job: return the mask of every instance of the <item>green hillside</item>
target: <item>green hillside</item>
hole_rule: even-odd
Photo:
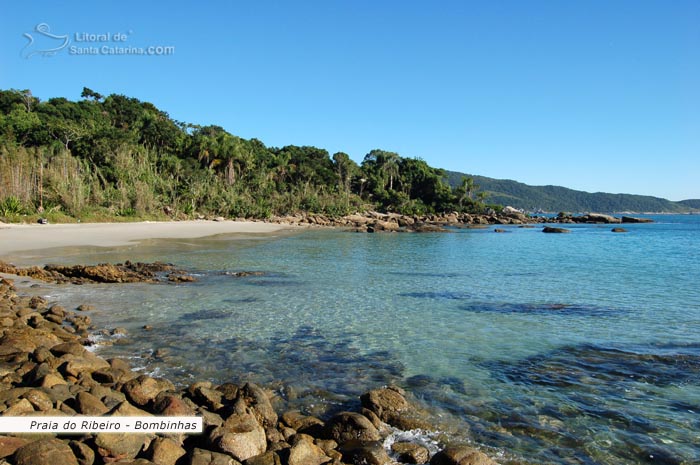
[[[687,199],[689,200],[685,200],[677,202],[675,202],[691,209],[695,211],[700,211],[700,199]]]
[[[674,202],[658,197],[626,194],[590,193],[557,186],[531,186],[516,181],[497,179],[449,171],[447,173],[448,183],[453,186],[458,185],[464,175],[472,177],[481,190],[488,193],[487,202],[511,206],[529,211],[542,210],[552,212],[566,211],[571,212],[652,212],[685,213],[691,210],[700,208],[700,200],[689,200],[681,202]]]

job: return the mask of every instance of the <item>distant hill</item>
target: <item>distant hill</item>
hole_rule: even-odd
[[[674,202],[666,199],[648,196],[625,194],[591,193],[571,189],[559,186],[531,186],[516,181],[496,179],[486,177],[455,172],[447,171],[447,178],[450,185],[455,186],[461,182],[462,176],[472,177],[481,190],[489,193],[486,202],[511,206],[529,211],[541,210],[551,212],[647,212],[686,213],[692,210],[700,210],[700,200],[686,200],[679,202]]]
[[[687,199],[689,200],[685,200],[677,202],[676,203],[683,205],[695,211],[700,211],[700,199]]]

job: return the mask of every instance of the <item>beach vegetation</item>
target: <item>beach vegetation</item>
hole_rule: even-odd
[[[421,158],[406,158],[395,152],[378,149],[370,151],[359,165],[344,151],[330,155],[326,149],[310,146],[267,147],[261,140],[241,138],[216,125],[203,126],[177,121],[151,103],[119,94],[103,95],[85,86],[78,102],[59,97],[41,101],[28,90],[0,90],[0,204],[7,216],[59,214],[77,220],[119,220],[185,218],[214,215],[241,218],[265,218],[309,212],[335,217],[368,210],[416,214],[482,210],[484,199],[473,182],[461,188],[450,188],[444,171],[430,166]]]

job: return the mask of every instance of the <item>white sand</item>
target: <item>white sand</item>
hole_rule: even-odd
[[[58,224],[42,225],[38,224],[26,225],[8,224],[0,223],[0,257],[16,252],[68,246],[120,246],[147,239],[186,238],[198,238],[220,234],[241,233],[249,234],[268,233],[290,228],[291,226],[258,222],[234,221],[211,221],[197,220],[195,221],[166,222],[110,223]]]

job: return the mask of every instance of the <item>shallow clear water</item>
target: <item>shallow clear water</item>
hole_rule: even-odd
[[[184,241],[154,241],[127,248],[61,250],[50,256],[23,256],[16,260],[77,263],[115,261],[169,261],[200,274],[196,284],[46,287],[46,292],[65,303],[94,303],[93,320],[102,327],[127,327],[130,336],[100,350],[106,355],[134,356],[134,363],[147,371],[173,376],[183,383],[204,377],[218,382],[251,380],[280,387],[281,395],[308,408],[333,411],[352,405],[365,390],[392,382],[404,386],[440,416],[446,429],[494,449],[534,463],[591,464],[700,463],[700,216],[658,216],[655,224],[625,225],[628,233],[614,235],[606,225],[571,225],[572,235],[542,234],[540,229],[509,228],[505,235],[485,230],[457,230],[449,234],[359,234],[335,231],[313,231],[255,239],[216,238]],[[231,277],[223,271],[265,271],[263,276]],[[148,323],[154,331],[140,329]]]

